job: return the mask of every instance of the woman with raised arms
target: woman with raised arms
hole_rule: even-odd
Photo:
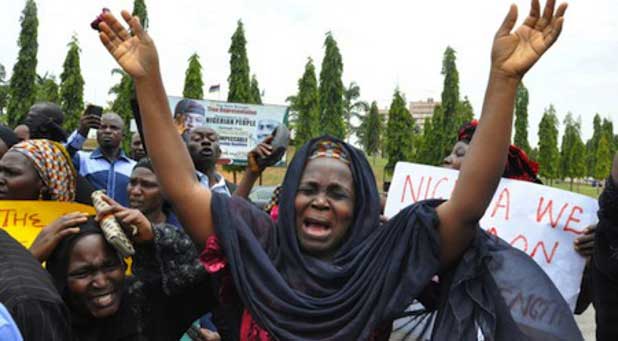
[[[538,0],[533,0],[530,14],[514,32],[518,8],[512,5],[494,38],[489,79],[481,119],[450,200],[421,202],[406,208],[381,227],[379,197],[371,168],[362,153],[338,139],[326,136],[311,141],[299,149],[289,167],[282,186],[279,219],[275,224],[269,216],[238,197],[226,198],[199,185],[190,156],[175,128],[160,74],[158,54],[153,41],[140,25],[139,20],[123,10],[122,16],[132,30],[130,34],[110,12],[102,16],[100,39],[110,53],[135,82],[142,118],[146,145],[161,185],[185,229],[195,242],[204,246],[201,260],[208,271],[220,279],[222,296],[227,327],[221,338],[248,340],[359,340],[388,338],[391,322],[400,315],[438,273],[449,287],[437,301],[438,315],[432,337],[436,339],[476,339],[480,333],[487,339],[577,339],[581,337],[567,306],[547,276],[527,257],[496,238],[489,237],[479,229],[479,222],[492,198],[503,171],[511,135],[514,100],[517,86],[524,75],[556,41],[562,29],[566,3],[555,9],[555,0],[548,0],[542,14]],[[528,280],[516,286],[491,270],[501,267],[502,254],[518,259],[522,265],[516,270]],[[545,313],[524,311],[513,297],[529,300],[532,294],[543,299]]]

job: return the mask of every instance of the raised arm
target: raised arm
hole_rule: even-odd
[[[459,259],[475,235],[478,224],[491,200],[498,185],[506,162],[508,146],[510,142],[514,102],[517,86],[526,72],[532,67],[557,39],[561,31],[567,4],[561,4],[554,14],[555,0],[548,0],[541,17],[539,0],[533,0],[530,14],[519,28],[511,33],[517,19],[517,7],[512,5],[504,21],[495,36],[492,51],[492,64],[480,121],[461,169],[458,180],[451,198],[437,209],[440,222],[439,227],[441,242],[441,257],[443,265],[449,265]]]
[[[199,185],[191,158],[175,127],[160,73],[158,55],[153,41],[143,29],[138,18],[130,15],[127,11],[123,11],[122,16],[131,29],[132,35],[123,27],[111,13],[105,13],[99,27],[101,31],[100,38],[102,42],[121,67],[134,78],[142,120],[145,142],[159,181],[164,192],[172,204],[184,228],[194,241],[203,243],[213,231],[211,212],[211,191]]]

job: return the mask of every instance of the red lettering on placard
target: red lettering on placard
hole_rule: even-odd
[[[437,181],[434,187],[432,195],[432,198],[436,198],[436,193],[440,185],[444,182],[448,182],[448,178],[446,177],[444,177]]]
[[[567,202],[563,205],[556,219],[554,221],[553,212],[553,200],[548,200],[547,204],[543,209],[544,197],[541,195],[537,209],[536,221],[540,223],[543,219],[545,215],[549,212],[549,222],[552,228],[556,228],[564,212],[568,206]]]
[[[420,178],[420,183],[417,189],[416,193],[415,194],[414,187],[414,186],[410,175],[407,175],[404,181],[404,186],[401,198],[401,203],[407,202],[405,201],[406,195],[406,191],[409,187],[410,191],[410,195],[412,200],[411,203],[416,203],[420,198],[421,189],[424,182],[424,176]]]
[[[525,252],[529,251],[528,250],[528,242],[525,236],[520,234],[511,241],[510,244],[512,246],[517,248],[516,243],[521,240],[524,244],[523,243],[524,247],[519,249]]]
[[[430,186],[431,186],[432,178],[433,177],[429,176],[428,181],[426,186],[425,195],[424,199],[427,199],[429,194]]]
[[[581,221],[578,217],[575,217],[576,212],[579,212],[579,214],[583,213],[583,209],[582,208],[578,206],[574,206],[565,224],[564,231],[568,232],[572,232],[578,235],[584,234],[584,230],[577,230],[570,226],[571,222],[578,223],[582,222]]]
[[[496,227],[491,227],[491,228],[487,230],[487,233],[492,235],[496,236],[498,235]]]
[[[38,213],[34,213],[29,216],[29,218],[30,222],[33,227],[42,228],[46,226],[42,224],[41,225],[41,220],[39,217]]]
[[[501,192],[492,212],[491,217],[494,218],[498,210],[501,208],[505,209],[504,219],[508,221],[510,218],[510,191],[505,187]]]
[[[530,255],[532,257],[534,257],[539,248],[542,250],[545,259],[548,264],[551,264],[552,261],[557,249],[559,245],[559,242],[555,242],[550,254],[548,255],[545,245],[544,241],[539,241],[533,249]]]

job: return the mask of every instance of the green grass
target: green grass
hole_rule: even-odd
[[[589,185],[585,184],[579,184],[581,185],[574,184],[572,192],[579,193],[597,199],[602,189],[597,189]],[[556,182],[551,186],[553,187],[568,191],[571,191],[569,182],[559,182],[561,183]]]

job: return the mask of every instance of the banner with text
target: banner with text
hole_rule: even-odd
[[[4,229],[14,238],[27,248],[31,245],[34,240],[41,230],[43,228],[62,216],[69,213],[78,212],[82,212],[91,215],[95,214],[94,208],[90,206],[74,203],[47,201],[8,201],[0,200],[0,228]]]
[[[506,179],[502,179],[494,197],[480,223],[481,227],[490,233],[496,235],[533,258],[550,277],[573,310],[580,288],[585,259],[576,253],[573,246],[574,240],[583,233],[584,229],[597,221],[598,204],[596,200],[582,195],[532,183]],[[416,202],[431,198],[448,199],[452,193],[458,175],[457,171],[430,166],[399,162],[396,166],[388,195],[385,211],[386,217],[392,217],[402,209]]]
[[[206,114],[200,123],[215,130],[219,136],[219,141],[222,152],[221,159],[231,160],[233,164],[246,164],[247,155],[258,143],[271,134],[278,125],[287,122],[288,107],[283,105],[266,105],[231,103],[222,101],[204,100],[191,100],[198,105],[187,106],[195,111],[202,111]],[[167,98],[173,112],[183,111],[176,106],[184,99],[180,97],[171,96]]]

